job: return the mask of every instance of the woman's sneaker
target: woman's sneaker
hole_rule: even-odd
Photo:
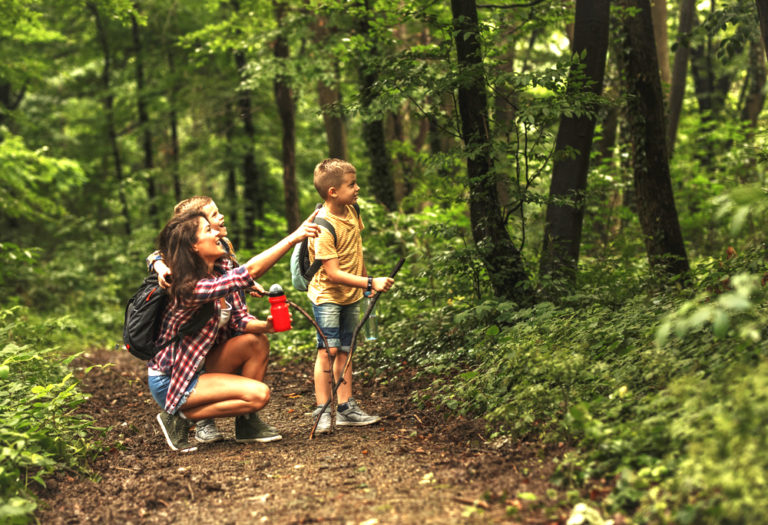
[[[211,443],[223,440],[224,437],[219,430],[218,430],[214,419],[205,419],[199,421],[196,423],[195,438],[198,442],[205,443]]]
[[[162,412],[157,415],[157,419],[167,443],[172,450],[186,453],[196,451],[197,447],[193,446],[189,443],[188,436],[189,430],[192,424],[191,420],[185,419],[178,415],[171,415],[166,412]]]
[[[282,437],[276,428],[262,421],[256,412],[240,416],[235,417],[235,427],[236,441],[242,443],[255,442],[269,442],[282,439]]]
[[[315,429],[315,433],[318,434],[329,433],[331,430],[331,424],[332,422],[330,412],[330,407],[320,415],[320,413],[324,406],[318,406],[312,413],[312,417],[313,425],[319,414],[320,418]]]
[[[377,423],[381,420],[381,417],[374,415],[370,415],[363,411],[356,402],[355,400],[350,398],[347,404],[346,410],[337,410],[336,419],[336,426],[365,426]]]

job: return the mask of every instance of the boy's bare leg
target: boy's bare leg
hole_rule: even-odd
[[[316,400],[316,406],[323,406],[331,397],[331,389],[330,378],[328,372],[331,368],[326,350],[323,348],[318,350],[314,370],[314,380]],[[336,355],[336,348],[330,348],[331,355]]]
[[[352,396],[352,367],[350,362],[350,366],[347,369],[344,379],[337,391],[337,400],[338,404],[346,403]],[[350,353],[345,352],[339,352],[336,359],[334,361],[334,377],[339,378],[344,370],[343,371]]]

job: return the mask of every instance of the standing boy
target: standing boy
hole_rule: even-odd
[[[337,159],[326,159],[316,166],[314,172],[314,185],[324,202],[323,208],[318,215],[333,224],[337,239],[326,229],[322,228],[319,237],[309,239],[310,260],[322,260],[322,265],[309,283],[307,295],[313,305],[314,318],[328,341],[330,354],[336,358],[330,364],[321,335],[317,336],[318,351],[314,369],[314,382],[317,407],[312,414],[316,418],[331,396],[331,387],[327,372],[332,366],[334,378],[337,382],[349,355],[353,331],[359,320],[360,304],[364,291],[375,292],[387,292],[395,281],[388,277],[369,277],[364,263],[361,231],[364,226],[355,207],[360,187],[356,183],[356,169],[348,162]],[[380,421],[380,417],[367,414],[360,408],[352,397],[352,370],[350,365],[338,390],[338,402],[336,422],[337,426],[366,426]],[[315,431],[319,433],[328,433],[331,428],[330,406],[321,416]]]

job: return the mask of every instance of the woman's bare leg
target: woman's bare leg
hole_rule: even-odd
[[[206,357],[205,371],[213,373],[238,374],[248,378],[263,381],[266,371],[269,353],[269,343],[267,337],[262,334],[244,334],[232,338],[212,350]]]
[[[260,381],[232,374],[214,373],[205,373],[200,376],[195,389],[182,407],[182,411],[185,416],[192,420],[243,415],[260,410],[268,403],[271,393],[269,387]]]

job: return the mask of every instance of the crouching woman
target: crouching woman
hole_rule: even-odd
[[[279,242],[239,267],[227,270],[221,263],[227,253],[216,231],[201,212],[189,212],[172,218],[159,235],[159,246],[174,277],[169,291],[171,298],[164,313],[157,345],[161,350],[148,364],[148,382],[153,397],[164,410],[156,416],[170,449],[185,452],[196,450],[188,441],[188,431],[195,420],[235,416],[235,437],[238,442],[271,441],[282,438],[276,429],[262,421],[256,413],[269,402],[270,389],[262,380],[267,364],[268,342],[265,334],[274,332],[271,316],[265,321],[257,319],[249,313],[240,290],[251,288],[256,279],[268,270],[295,244],[307,237],[317,237],[320,228],[311,222],[316,212],[295,231]],[[207,302],[211,317],[199,331],[182,337],[176,337],[181,326],[191,319]]]

